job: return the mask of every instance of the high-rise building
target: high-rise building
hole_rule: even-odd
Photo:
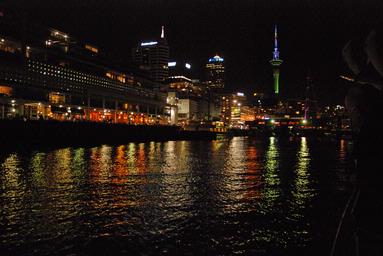
[[[246,103],[246,97],[243,93],[239,92],[235,94],[231,93],[226,94],[222,94],[221,99],[221,117],[223,122],[228,125],[235,126],[240,125],[241,123],[241,110]]]
[[[152,80],[159,82],[165,81],[168,77],[169,69],[168,71],[169,53],[169,47],[166,40],[164,30],[164,26],[162,26],[162,30],[160,39],[155,41],[146,41],[141,43],[136,47],[132,49],[132,54],[133,62],[137,64],[139,68],[148,72]]]
[[[225,72],[224,59],[217,55],[212,58],[210,58],[208,62],[205,67],[206,67],[206,71],[207,75],[206,84],[209,88],[214,89],[223,89],[225,85]]]
[[[318,109],[317,102],[315,98],[314,88],[314,84],[312,80],[310,72],[308,72],[308,74],[306,78],[305,100],[305,106],[304,115],[304,119],[315,119],[317,116]]]
[[[274,88],[274,92],[276,96],[279,95],[280,91],[279,78],[279,72],[280,74],[279,68],[280,66],[283,62],[279,57],[278,41],[277,34],[277,27],[275,24],[274,33],[274,46],[273,57],[271,61],[270,59],[270,64],[271,64],[273,68]]]

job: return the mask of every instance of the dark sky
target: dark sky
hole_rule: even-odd
[[[348,85],[338,79],[339,75],[347,71],[341,57],[341,50],[349,39],[364,34],[380,22],[378,18],[383,15],[383,0],[354,1],[350,0],[187,0],[30,0],[3,0],[7,6],[18,9],[31,21],[58,28],[80,39],[94,43],[116,58],[128,59],[132,47],[142,40],[159,37],[161,25],[165,25],[167,39],[170,46],[171,58],[175,60],[187,60],[191,62],[197,77],[208,58],[218,53],[225,58],[228,90],[249,91],[266,91],[272,89],[272,72],[268,62],[272,56],[273,46],[273,24],[278,23],[279,30],[280,55],[284,62],[281,68],[281,90],[284,95],[294,97],[303,95],[306,75],[309,69],[315,84],[317,97],[324,104],[341,102]]]

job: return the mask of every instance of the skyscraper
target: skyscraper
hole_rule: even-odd
[[[275,25],[274,32],[274,46],[273,57],[271,61],[270,59],[270,64],[271,64],[273,68],[274,88],[274,92],[276,96],[279,95],[280,91],[279,78],[279,69],[280,65],[284,62],[279,58],[279,53],[277,37],[277,25]]]
[[[212,58],[210,58],[208,62],[205,67],[206,67],[207,78],[206,83],[209,88],[214,89],[223,89],[225,85],[225,74],[224,59],[217,55]]]
[[[132,55],[133,61],[137,64],[140,69],[148,71],[151,77],[154,81],[161,82],[165,81],[168,77],[169,48],[165,37],[164,28],[162,25],[161,36],[159,40],[153,41],[146,41],[141,43],[136,47],[132,49]]]

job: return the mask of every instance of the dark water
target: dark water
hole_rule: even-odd
[[[327,138],[236,138],[229,140],[207,142],[193,141],[134,143],[118,146],[102,146],[90,148],[69,148],[24,152],[0,153],[0,251],[2,255],[95,255],[104,253],[134,255],[170,254],[185,255],[240,254],[263,255],[321,255],[328,253],[336,222],[348,193],[346,168],[351,145],[349,141]]]

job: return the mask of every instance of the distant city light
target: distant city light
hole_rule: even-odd
[[[141,43],[141,46],[148,46],[155,45],[159,42],[153,41],[151,42],[145,42]]]
[[[237,96],[242,96],[243,98],[244,95],[245,94],[241,92],[237,92]]]
[[[181,79],[186,80],[191,82],[192,80],[184,76],[172,76],[168,78],[173,79]]]
[[[168,67],[172,67],[176,66],[176,62],[168,62]]]
[[[185,66],[187,69],[191,69],[191,65],[188,63],[186,63]]]

